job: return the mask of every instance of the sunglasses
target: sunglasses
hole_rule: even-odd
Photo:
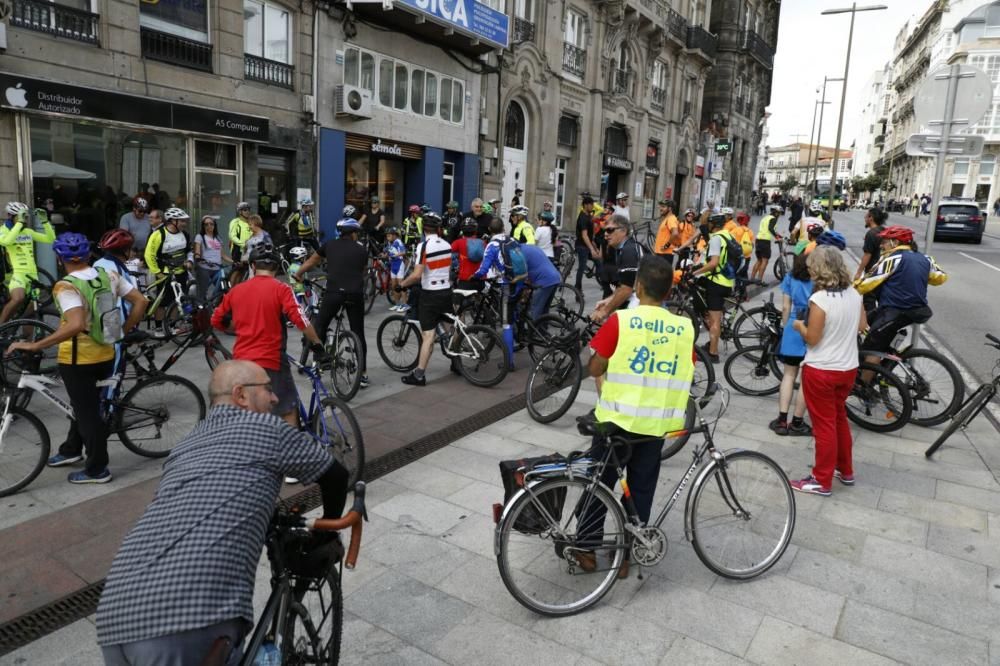
[[[615,231],[623,229],[620,227],[605,227],[606,234],[607,233],[611,233]]]

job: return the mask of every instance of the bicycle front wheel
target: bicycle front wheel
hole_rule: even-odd
[[[528,322],[526,326],[527,334],[527,340],[526,345],[532,361],[536,362],[550,350],[555,347],[568,348],[574,344],[579,335],[576,328],[561,316],[549,313],[543,315],[533,322]]]
[[[327,350],[334,359],[331,376],[334,393],[344,401],[350,401],[357,393],[360,387],[361,375],[361,339],[351,330],[343,329],[337,335],[332,345],[328,345]]]
[[[561,418],[572,405],[581,387],[583,373],[582,365],[577,352],[554,348],[543,355],[534,366],[529,374],[525,390],[527,411],[535,421],[542,423],[549,423]]]
[[[24,409],[11,405],[3,422],[0,422],[0,497],[12,494],[25,487],[37,477],[44,468],[50,453],[50,442],[49,433],[39,418]]]
[[[205,399],[195,384],[182,377],[166,375],[143,378],[120,400],[115,402],[113,428],[123,445],[137,455],[154,458],[166,457],[170,452],[206,415]]]
[[[380,356],[389,368],[397,372],[407,372],[415,368],[418,362],[421,339],[421,334],[417,326],[404,315],[392,315],[383,320],[377,332],[377,345]]]
[[[475,325],[466,327],[463,333],[457,330],[453,335],[459,336],[457,354],[460,363],[459,369],[464,378],[475,386],[490,387],[497,385],[506,377],[508,370],[506,347],[498,332],[487,326]]]
[[[779,282],[783,280],[785,275],[787,272],[787,268],[784,257],[781,255],[779,255],[776,260],[773,267],[773,273],[775,277]]]
[[[730,386],[742,393],[753,396],[763,396],[772,395],[779,392],[783,373],[777,366],[777,360],[770,345],[757,345],[747,347],[729,356],[724,365],[724,375]]]
[[[711,462],[697,478],[689,496],[686,514],[691,531],[692,546],[701,561],[714,573],[730,579],[751,579],[767,571],[779,560],[789,544],[795,526],[796,508],[792,490],[786,475],[772,459],[756,451],[737,450],[725,454],[723,460]]]
[[[335,666],[339,661],[343,621],[343,604],[342,591],[336,572],[330,571],[323,578],[311,579],[295,579],[293,586],[293,593],[296,599],[290,606],[286,617],[284,631],[283,663],[294,664],[317,664]]]
[[[377,274],[373,269],[369,269],[368,273],[366,274],[364,288],[365,314],[368,314],[372,309],[378,293]]]
[[[626,551],[625,517],[620,504],[606,488],[582,479],[556,478],[536,483],[513,500],[496,529],[497,561],[501,577],[508,590],[517,601],[534,612],[549,616],[563,616],[575,614],[597,603],[613,586]]]
[[[321,414],[313,421],[313,431],[319,440],[330,447],[334,456],[345,468],[349,474],[348,487],[352,488],[356,482],[363,479],[365,460],[364,444],[360,426],[347,403],[334,396],[327,396],[321,402]]]
[[[701,400],[707,392],[716,382],[716,376],[714,366],[707,354],[701,346],[695,345],[694,349],[695,355],[695,366],[692,386],[690,392],[691,397]]]
[[[748,346],[762,344],[770,334],[767,327],[769,317],[775,317],[779,329],[781,313],[773,309],[769,314],[767,306],[758,306],[744,310],[735,321],[732,327],[732,339],[736,349],[740,350]]]
[[[909,421],[917,425],[926,426],[937,425],[945,421],[958,410],[964,398],[964,383],[957,367],[943,355],[930,349],[909,348],[900,355],[907,369],[900,368],[896,363],[883,361],[883,365],[887,365],[895,376],[907,385],[913,404],[913,412]]]
[[[550,307],[557,312],[562,308],[575,312],[582,316],[585,305],[585,300],[582,291],[578,289],[574,285],[563,282],[557,288],[554,294]]]
[[[861,363],[851,392],[845,404],[847,417],[863,428],[876,432],[891,432],[902,428],[910,419],[912,412],[912,403],[909,391],[904,383],[883,367],[865,363]],[[872,374],[870,381],[863,381],[863,374]]]
[[[991,385],[981,385],[972,395],[953,417],[942,433],[925,452],[925,457],[929,458],[960,428],[965,428],[985,406],[996,393]]]

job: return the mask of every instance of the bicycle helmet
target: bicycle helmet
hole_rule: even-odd
[[[549,223],[553,222],[555,218],[554,214],[548,211],[544,211],[538,214],[539,219],[543,220]]]
[[[27,205],[23,203],[14,201],[11,201],[6,204],[5,210],[7,214],[13,217],[17,217],[19,215],[28,211],[29,209]]]
[[[457,209],[459,206],[458,202],[454,200],[450,200],[452,201],[448,201],[446,205],[446,209]]]
[[[816,235],[822,234],[824,230],[824,226],[818,222],[809,222],[806,227],[807,234],[811,236]]]
[[[470,217],[466,217],[463,221],[461,229],[463,235],[477,233],[478,231],[478,224],[474,219]]]
[[[307,197],[299,201],[299,205],[301,209],[301,207],[309,206],[313,206],[314,202],[309,198]]]
[[[518,205],[511,208],[510,213],[512,216],[516,215],[524,217],[527,217],[530,211],[526,206]]]
[[[113,229],[104,233],[99,242],[98,247],[103,250],[109,250],[126,249],[132,247],[134,240],[133,234],[124,229]]]
[[[432,228],[437,229],[441,227],[442,221],[440,216],[436,213],[432,211],[429,211],[423,214],[423,224],[424,228]]]
[[[236,207],[237,212],[241,212],[245,210],[250,211],[252,206],[247,202],[239,202]]]
[[[494,209],[493,208],[492,204],[488,202],[484,202],[482,206],[483,213],[492,214]]]
[[[133,200],[133,208],[139,209],[145,211],[149,210],[149,205],[147,200],[142,197],[136,196]]]
[[[91,244],[89,240],[82,234],[75,232],[66,232],[59,235],[54,242],[52,247],[57,256],[64,261],[73,259],[84,260],[89,257]]]
[[[304,247],[300,246],[296,246],[289,249],[289,255],[295,262],[300,262],[306,259],[309,253],[308,249]]]
[[[421,208],[419,205],[413,204],[415,205],[410,205],[408,208],[408,212],[411,214],[417,214],[421,212]]]
[[[164,219],[170,221],[168,220],[173,220],[190,219],[190,216],[183,210],[179,208],[175,207],[171,207],[164,212]]]
[[[725,215],[721,214],[711,214],[707,219],[709,227],[722,226],[726,221]]]
[[[736,220],[739,225],[745,226],[749,225],[750,220],[750,216],[744,211],[740,211],[736,216]]]
[[[357,230],[360,230],[361,226],[357,220],[351,217],[344,217],[336,223],[337,229],[344,232],[349,232]]]
[[[734,209],[730,207],[723,207],[720,212],[724,215],[728,217],[732,217],[734,214]]]
[[[253,263],[265,263],[278,264],[280,261],[274,247],[271,243],[261,243],[254,246],[251,251],[249,257],[249,261]]]
[[[425,203],[420,206],[420,211],[422,215],[432,211],[431,207],[427,204]]]
[[[398,227],[394,226],[390,226],[385,229],[385,235],[392,235],[399,236],[400,232]]]
[[[826,245],[833,246],[840,250],[844,250],[846,247],[846,239],[839,231],[823,231],[816,240],[818,246]]]
[[[893,225],[886,228],[879,234],[879,238],[883,239],[896,240],[903,244],[910,244],[913,240],[913,233],[911,229],[900,225]]]
[[[356,212],[356,208],[352,205],[349,204],[344,206],[342,210],[342,214],[344,218],[350,218],[354,216]]]
[[[616,201],[626,199],[630,198],[629,197],[629,195],[625,192],[620,192],[616,195],[615,199]]]

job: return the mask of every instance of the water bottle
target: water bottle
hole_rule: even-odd
[[[281,656],[280,651],[276,645],[271,641],[265,641],[260,647],[253,662],[253,666],[281,666]]]

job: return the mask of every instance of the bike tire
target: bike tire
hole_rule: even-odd
[[[847,417],[861,427],[874,432],[891,432],[899,429],[908,423],[912,413],[912,402],[907,386],[890,372],[881,366],[864,363],[860,363],[854,385],[845,405]],[[869,371],[873,373],[871,384],[866,388],[861,382],[861,371]]]
[[[672,313],[686,318],[690,321],[694,331],[694,340],[697,341],[701,331],[701,317],[695,311],[691,305],[685,301],[675,300],[670,300],[664,303],[664,308]]]
[[[925,457],[929,458],[959,429],[967,426],[995,395],[992,385],[981,385],[959,409],[939,436],[925,451]]]
[[[233,354],[226,346],[222,344],[220,340],[212,334],[215,342],[204,342],[204,353],[206,361],[210,369],[214,371],[217,366],[223,361],[233,359]]]
[[[358,335],[349,329],[342,329],[333,341],[331,346],[328,342],[327,350],[334,360],[330,375],[332,387],[336,395],[347,403],[359,392],[362,372],[361,365],[361,356],[362,342]]]
[[[670,458],[680,451],[689,440],[696,421],[696,411],[694,399],[689,397],[688,404],[685,413],[685,418],[684,429],[674,436],[670,436],[674,433],[667,433],[660,455],[661,462]]]
[[[416,324],[409,320],[407,315],[391,315],[383,320],[378,329],[376,339],[379,353],[384,363],[391,369],[397,372],[408,372],[417,366],[422,335]]]
[[[50,436],[41,419],[30,412],[12,404],[9,408],[6,418],[10,420],[5,426],[0,444],[0,497],[8,496],[21,490],[33,481],[43,470],[50,454]]]
[[[501,383],[508,373],[507,349],[499,333],[491,327],[479,325],[465,327],[465,334],[460,336],[458,353],[459,369],[463,377],[473,385],[481,387],[491,387]],[[455,335],[461,335],[456,331]]]
[[[960,371],[947,357],[932,349],[909,348],[899,355],[909,368],[910,374],[901,370],[893,373],[908,385],[913,405],[913,412],[910,418],[911,423],[922,426],[932,426],[945,422],[958,411],[965,397],[965,387]]]
[[[194,383],[182,377],[171,375],[154,375],[142,379],[119,400],[115,400],[112,432],[117,435],[124,446],[137,455],[153,458],[163,458],[206,417],[206,405],[202,393]],[[170,423],[172,428],[164,435],[164,425]],[[153,448],[150,442],[160,442]]]
[[[716,574],[730,579],[745,580],[761,575],[776,564],[786,550],[794,531],[796,512],[795,498],[787,477],[779,465],[761,452],[746,450],[735,450],[724,454],[724,459],[711,461],[697,477],[689,495],[685,512],[693,549],[704,565]],[[723,562],[723,558],[735,552],[729,541],[721,548],[714,544],[715,529],[720,527],[736,533],[736,547],[753,547],[754,553],[749,555],[745,565]],[[746,471],[747,480],[743,482],[743,469],[755,464],[757,468]],[[725,516],[731,511],[733,520],[719,521],[719,515]],[[703,512],[708,515],[703,526],[699,520]],[[759,496],[752,495],[751,491],[761,491]]]
[[[363,480],[366,458],[362,431],[354,414],[346,402],[334,396],[326,396],[321,402],[321,413],[322,419],[318,418],[313,421],[313,432],[320,440],[330,447],[335,458],[347,469],[349,476],[348,487],[352,488],[357,481]]]
[[[17,386],[22,372],[26,371],[31,374],[54,375],[58,369],[57,359],[58,347],[53,346],[37,355],[14,355],[7,358],[0,353],[0,383],[6,392],[15,391],[14,405],[26,409],[34,394],[33,390],[18,390]],[[0,346],[4,349],[12,343],[18,341],[36,342],[52,334],[58,328],[43,321],[34,319],[15,319],[0,325]]]
[[[694,398],[700,400],[705,396],[709,388],[716,383],[716,375],[714,366],[707,354],[700,346],[696,345],[694,348],[695,358],[695,368],[690,395]]]
[[[534,420],[540,423],[550,423],[562,417],[573,404],[582,384],[583,370],[579,354],[562,348],[554,348],[547,351],[533,366],[526,383],[525,394],[527,411]]]
[[[723,370],[726,381],[733,388],[746,395],[755,396],[766,396],[775,394],[779,392],[783,373],[777,366],[776,357],[770,345],[756,345],[744,348],[731,355],[726,359]]]
[[[378,293],[377,278],[375,272],[370,268],[365,278],[364,292],[365,308],[364,312],[367,314],[371,311]]]
[[[578,333],[575,327],[564,318],[555,314],[547,313],[525,327],[528,339],[526,345],[532,362],[536,363],[552,349],[558,347],[565,348],[573,345],[578,338]]]
[[[289,604],[284,620],[283,635],[283,645],[280,652],[282,664],[316,664],[324,666],[335,666],[338,662],[335,657],[339,658],[340,633],[342,630],[342,614],[339,615],[341,626],[337,628],[336,647],[336,654],[328,651],[310,613],[301,602],[293,601]]]
[[[556,289],[551,302],[551,308],[557,310],[563,307],[571,311],[575,311],[578,315],[582,315],[585,307],[585,297],[581,290],[577,289],[574,285],[562,282]]]
[[[767,328],[769,307],[762,305],[747,309],[738,316],[732,327],[732,340],[736,349],[740,350],[748,346],[761,344],[769,335]],[[780,327],[780,312],[776,312],[777,316],[777,322]]]
[[[784,257],[779,256],[773,266],[773,273],[775,277],[779,282],[783,281],[788,269],[785,263]]]
[[[496,554],[499,573],[506,588],[519,603],[538,614],[554,617],[573,615],[593,606],[614,586],[627,547],[625,536],[625,516],[620,503],[603,485],[591,484],[590,479],[552,478],[529,485],[536,499],[524,491],[513,497],[496,529]],[[600,503],[606,512],[601,552],[595,554],[595,560],[601,564],[594,573],[578,575],[569,566],[567,549],[590,550],[591,543],[578,544],[574,530],[580,515],[586,516],[592,502]],[[543,528],[536,534],[522,531],[525,523],[535,523]],[[562,503],[561,515],[557,518],[548,508]],[[607,570],[603,568],[608,553],[612,556]],[[532,567],[545,567],[540,576]]]

